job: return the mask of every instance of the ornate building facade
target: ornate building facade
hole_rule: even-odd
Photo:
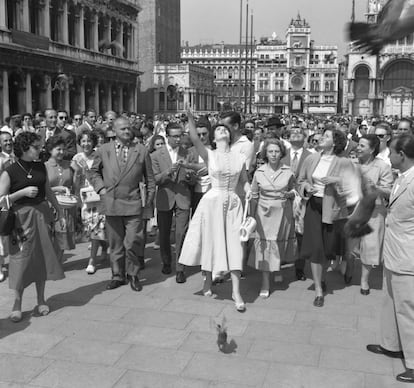
[[[212,70],[199,66],[187,64],[159,64],[154,66],[154,72],[155,98],[154,102],[156,114],[169,114],[184,113],[189,105],[196,113],[207,113],[216,110],[217,104],[217,97],[214,82],[214,74]]]
[[[373,56],[355,48],[351,42],[346,57],[346,77],[344,81],[344,106],[349,114],[364,116],[413,116],[414,76],[414,33],[406,37],[386,46],[378,56]],[[370,23],[376,23],[378,14],[385,2],[378,0],[367,0],[366,20]]]
[[[102,113],[107,110],[124,111],[136,111],[138,83],[140,74],[138,70],[137,17],[140,8],[137,0],[0,0],[0,107],[0,120],[15,113],[32,112],[52,107],[66,110],[72,114],[83,111],[87,108],[93,108]]]
[[[207,45],[182,48],[181,57],[183,63],[189,63],[203,66],[214,71],[215,83],[218,93],[218,109],[240,109],[246,112],[251,108],[246,106],[246,101],[252,101],[253,111],[265,114],[300,112],[336,114],[338,106],[338,95],[339,69],[336,46],[316,46],[311,39],[311,29],[308,23],[298,15],[297,19],[292,19],[286,33],[286,40],[282,41],[274,34],[271,39],[263,38],[255,44],[251,53],[249,45],[246,53],[245,46],[233,45]]]
[[[337,59],[337,46],[316,46],[311,38],[311,27],[299,14],[296,19],[292,19],[287,29],[285,41],[279,40],[275,33],[270,39],[262,39],[256,47],[255,57],[257,62],[255,76],[255,104],[257,112],[266,114],[285,113],[320,113],[333,114],[337,112],[338,102],[339,67]]]
[[[214,77],[214,83],[217,90],[217,110],[240,109],[245,110],[245,95],[250,102],[250,97],[254,92],[254,75],[256,59],[252,54],[250,47],[246,50],[245,46],[225,44],[210,45],[188,46],[182,47],[181,56],[181,61],[185,64],[193,64],[201,66],[213,71]]]
[[[138,16],[138,31],[139,65],[142,75],[140,78],[139,107],[139,111],[152,116],[155,106],[154,107],[156,85],[154,83],[153,71],[156,64],[173,64],[180,63],[181,30],[180,5],[180,0],[139,0],[141,11]]]

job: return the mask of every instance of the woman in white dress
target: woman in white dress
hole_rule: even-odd
[[[211,150],[203,145],[198,135],[193,115],[189,111],[189,133],[192,141],[197,151],[208,167],[209,174],[211,179],[211,189],[203,196],[191,221],[182,249],[179,262],[187,266],[195,266],[200,265],[206,276],[203,291],[205,296],[213,296],[212,289],[212,273],[225,272],[231,271],[232,287],[232,295],[237,311],[243,312],[246,308],[240,293],[240,275],[243,268],[243,250],[239,235],[243,217],[243,207],[240,199],[235,191],[239,181],[243,184],[244,191],[248,200],[251,196],[250,185],[248,181],[244,161],[240,153],[231,150],[231,131],[226,125],[220,124],[214,128],[214,142],[217,149]]]

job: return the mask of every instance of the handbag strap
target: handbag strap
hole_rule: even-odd
[[[246,198],[244,211],[243,218],[243,223],[247,218],[247,217],[249,206],[250,201],[251,200],[247,199]]]

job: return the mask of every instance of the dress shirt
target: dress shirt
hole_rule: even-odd
[[[122,164],[126,164],[126,163],[128,159],[129,148],[129,144],[123,144],[116,139],[115,142],[115,144],[116,154],[118,158],[122,163]]]
[[[174,164],[177,162],[178,156],[178,151],[179,147],[176,147],[174,150],[167,142],[167,144],[166,146],[170,156],[173,165]]]
[[[403,180],[407,177],[413,172],[414,172],[414,166],[410,168],[403,173],[400,174],[395,183],[394,186],[392,193],[394,195],[396,194]]]

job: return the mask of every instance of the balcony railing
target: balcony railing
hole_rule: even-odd
[[[114,67],[132,71],[138,71],[138,63],[131,60],[110,55],[86,49],[84,49],[56,42],[50,42],[49,47],[49,52],[75,60]]]

